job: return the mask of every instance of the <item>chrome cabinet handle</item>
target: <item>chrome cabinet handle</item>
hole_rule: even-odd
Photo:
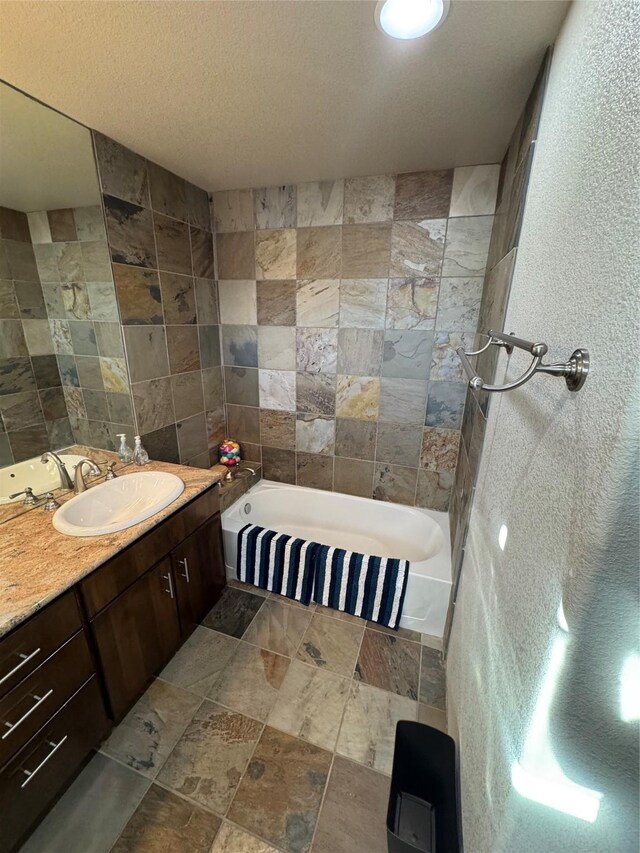
[[[51,689],[41,697],[36,696],[32,697],[37,700],[31,708],[23,714],[23,716],[14,723],[5,722],[5,726],[8,727],[7,731],[3,734],[1,739],[4,740],[16,729],[48,698],[53,694],[53,689]]]
[[[188,567],[188,562],[187,557],[183,559],[178,561],[179,565],[183,565],[184,571],[181,576],[187,581],[185,582],[190,583],[190,579]]]
[[[64,743],[68,737],[66,734],[57,744],[50,741],[46,741],[52,748],[51,752],[41,761],[33,771],[23,769],[23,773],[27,775],[28,778],[21,784],[21,789],[25,787],[36,775],[42,768],[53,756],[56,752]]]
[[[164,591],[170,595],[171,599],[174,599],[173,584],[171,574],[169,571],[166,575],[162,575],[162,578],[167,580],[168,586]]]
[[[23,666],[42,650],[39,648],[27,655],[23,653],[19,655],[22,659],[20,663],[15,666],[12,670],[0,679],[0,685],[2,684],[15,674]]]

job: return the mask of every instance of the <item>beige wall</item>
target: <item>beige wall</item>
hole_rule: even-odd
[[[465,849],[471,853],[494,851],[620,851],[637,849],[637,728],[625,719],[623,688],[630,658],[637,650],[637,529],[638,197],[637,155],[638,121],[637,4],[574,3],[556,45],[541,122],[505,326],[530,339],[548,342],[550,360],[565,360],[578,345],[591,351],[592,372],[583,391],[572,395],[561,380],[538,376],[516,391],[497,397],[490,409],[447,665],[449,724],[459,741]],[[515,352],[505,374],[514,379],[527,363],[526,354]],[[559,627],[557,612],[563,603],[568,632]],[[576,806],[582,817],[569,814]]]

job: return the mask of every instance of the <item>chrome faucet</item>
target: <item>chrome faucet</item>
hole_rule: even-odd
[[[76,494],[86,491],[87,486],[83,476],[83,469],[85,465],[90,466],[90,472],[94,475],[99,475],[101,472],[99,466],[93,461],[85,457],[79,461],[75,467],[74,485],[73,487]]]
[[[74,485],[64,463],[56,453],[52,451],[46,451],[41,458],[41,463],[46,464],[51,459],[57,467],[61,482],[61,487],[67,489],[73,489]]]
[[[247,466],[242,468],[229,468],[224,476],[224,481],[229,482],[233,481],[239,477],[243,472],[247,472],[251,475],[255,476],[256,472],[253,468]]]

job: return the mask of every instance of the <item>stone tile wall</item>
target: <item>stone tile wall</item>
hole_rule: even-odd
[[[34,456],[49,448],[59,447],[71,443],[72,437],[49,321],[27,215],[23,212],[0,207],[0,466],[8,465]]]
[[[124,340],[123,369],[128,370],[136,429],[143,437],[146,448],[153,458],[207,467],[217,461],[217,445],[224,436],[224,408],[213,244],[208,193],[96,132],[94,138],[120,324]]]
[[[500,167],[491,164],[444,171],[379,176],[214,193],[213,202],[216,236],[223,365],[228,433],[242,442],[246,458],[261,462],[266,478],[442,510],[447,510],[456,467],[466,389],[455,347],[472,344],[477,324]]]
[[[86,207],[33,212],[28,215],[53,348],[58,366],[73,440],[80,444],[114,450],[119,432],[133,433],[133,411],[118,311],[101,204]],[[58,441],[56,447],[70,442]]]

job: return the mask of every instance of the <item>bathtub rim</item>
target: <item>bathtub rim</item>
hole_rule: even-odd
[[[425,516],[437,524],[441,531],[443,539],[443,546],[435,555],[420,561],[410,561],[410,576],[422,577],[451,586],[452,582],[450,531],[449,515],[445,512],[417,507],[386,501],[381,501],[347,494],[263,479],[262,478],[221,513],[222,531],[231,529],[229,522],[233,523],[234,533],[238,532],[247,523],[239,514],[240,507],[251,495],[257,492],[285,489],[293,489],[314,495],[318,494],[333,495],[359,503],[375,504],[376,506],[387,505],[411,514],[418,518]]]

